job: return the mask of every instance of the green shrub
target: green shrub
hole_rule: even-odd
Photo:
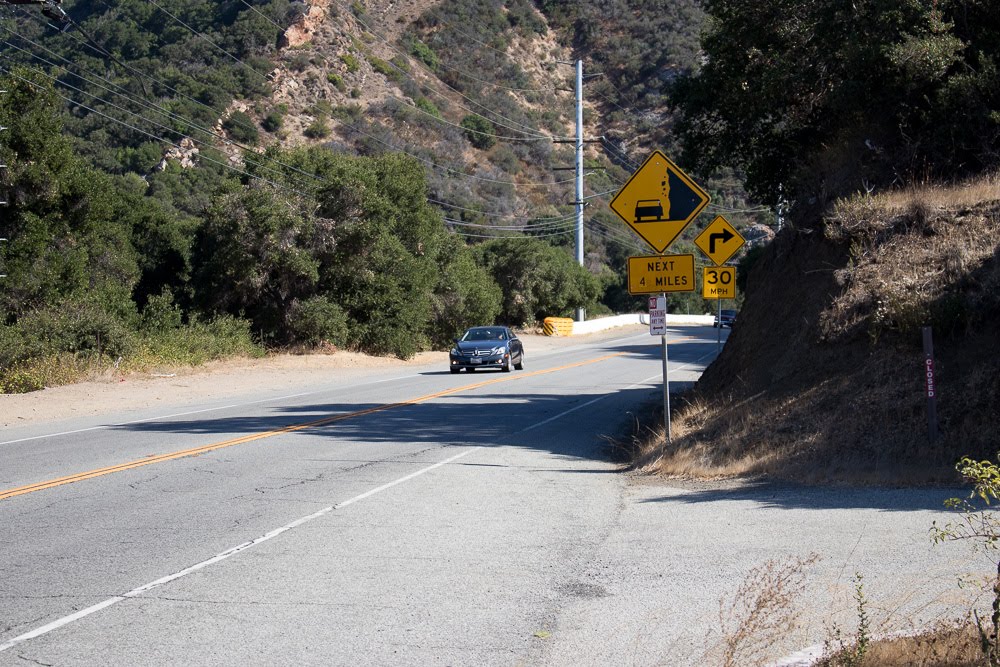
[[[392,77],[397,71],[387,62],[373,55],[369,55],[368,60],[374,70],[387,77]]]
[[[165,289],[160,295],[150,297],[140,316],[140,327],[142,331],[150,333],[160,333],[172,331],[181,327],[182,323],[182,313],[180,307],[173,302],[173,296]]]
[[[340,55],[340,57],[347,67],[348,72],[353,73],[357,72],[360,68],[360,64],[357,58],[353,54],[348,53]]]
[[[328,81],[337,88],[338,91],[344,92],[346,89],[346,85],[344,81],[342,76],[337,73],[333,72],[328,72],[327,77]]]
[[[435,117],[440,118],[442,117],[440,110],[427,98],[421,97],[416,100],[415,105],[418,108]]]
[[[213,360],[236,356],[259,357],[264,354],[263,349],[253,341],[250,331],[250,323],[246,320],[225,315],[206,322],[194,317],[188,325],[159,332],[151,332],[142,342],[140,352],[125,361],[124,368],[131,370],[143,370],[162,364],[198,365]]]
[[[492,123],[488,120],[478,115],[473,114],[465,117],[461,122],[461,127],[465,129],[465,133],[467,138],[474,147],[483,150],[487,150],[496,144],[495,129]]]
[[[440,58],[431,48],[421,41],[415,40],[411,47],[411,53],[431,69],[436,70],[440,64]]]
[[[258,131],[251,117],[247,114],[240,111],[236,111],[223,121],[223,128],[234,140],[239,142],[253,144],[257,142],[259,135]]]
[[[356,104],[351,104],[347,105],[343,105],[332,108],[331,113],[332,116],[344,122],[353,122],[362,118],[363,114],[363,110],[361,106]]]
[[[290,314],[290,326],[294,339],[299,342],[315,345],[325,342],[340,347],[346,343],[348,335],[347,319],[346,315],[341,307],[331,302],[325,296],[317,296],[294,304]]]
[[[262,126],[266,131],[274,133],[278,132],[282,127],[284,118],[282,114],[277,111],[272,111],[262,120]]]
[[[326,119],[324,118],[316,118],[303,132],[306,137],[314,139],[320,139],[325,138],[330,135],[331,129]]]

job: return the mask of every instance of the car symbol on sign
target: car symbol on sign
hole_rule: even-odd
[[[663,221],[663,207],[660,200],[640,200],[636,202],[635,213],[635,223],[648,222],[654,222]],[[649,220],[642,219],[650,217],[654,218]]]

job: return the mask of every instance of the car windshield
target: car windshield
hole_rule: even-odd
[[[726,316],[735,317],[737,311],[733,310],[722,310],[721,312],[723,316]]]
[[[469,329],[463,336],[461,340],[466,341],[504,340],[507,339],[503,331],[498,329]]]

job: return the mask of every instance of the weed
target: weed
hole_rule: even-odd
[[[744,666],[761,663],[766,657],[765,652],[776,640],[787,635],[795,626],[798,613],[796,602],[803,592],[805,583],[805,569],[820,560],[818,554],[811,554],[805,558],[797,557],[781,562],[772,559],[751,571],[737,589],[734,600],[728,605],[722,604],[720,610],[720,619],[723,637],[722,667]]]
[[[839,627],[834,626],[832,639],[825,642],[825,652],[827,656],[824,664],[830,667],[861,667],[871,643],[870,622],[867,610],[867,600],[864,589],[862,573],[855,573],[855,591],[853,596],[856,604],[857,624],[856,634],[849,640],[844,639]]]
[[[940,529],[935,522],[930,530],[933,542],[961,540],[973,540],[975,547],[992,553],[996,561],[997,573],[992,589],[993,594],[992,611],[988,625],[974,611],[974,615],[982,649],[989,667],[1000,667],[1000,560],[995,556],[1000,542],[1000,521],[990,512],[982,512],[966,499],[952,498],[945,502],[945,506],[960,512],[959,522],[950,522]],[[978,498],[988,505],[994,500],[1000,500],[1000,466],[989,460],[978,461],[965,456],[955,467],[965,480],[974,484],[969,498]]]

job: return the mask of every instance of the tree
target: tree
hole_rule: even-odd
[[[269,185],[234,186],[218,195],[208,212],[195,242],[193,275],[196,301],[204,311],[214,314],[244,315],[252,321],[255,331],[263,332],[265,338],[284,343],[292,339],[290,323],[293,305],[299,300],[313,296],[319,279],[320,262],[315,255],[316,231],[313,218],[300,210],[299,202],[284,196]]]
[[[932,4],[918,0],[868,0],[847,4],[830,0],[788,0],[766,3],[749,0],[711,0],[705,5],[711,19],[702,42],[705,55],[702,70],[678,80],[670,92],[682,115],[677,129],[684,145],[683,161],[704,173],[728,164],[745,170],[748,190],[760,200],[777,203],[782,186],[788,198],[833,197],[861,189],[935,176],[954,177],[995,166],[1000,151],[1000,90],[997,65],[1000,48],[1000,17],[986,0],[944,0]]]
[[[0,84],[7,92],[0,96],[0,125],[5,126],[0,161],[7,163],[7,196],[9,203],[0,222],[0,236],[10,239],[3,249],[7,277],[0,299],[8,324],[33,310],[74,299],[100,303],[117,316],[127,318],[135,315],[130,293],[140,273],[131,240],[133,199],[125,193],[120,181],[88,167],[72,153],[68,140],[62,136],[58,112],[59,102],[49,83],[32,83],[33,72],[16,68],[11,77]]]
[[[327,152],[307,155],[325,182],[318,192],[319,207],[317,213],[332,224],[336,242],[323,257],[320,290],[335,299],[348,315],[351,342],[358,348],[378,354],[392,354],[405,358],[428,346],[427,329],[432,316],[431,296],[438,281],[436,258],[444,236],[443,221],[427,202],[426,182],[422,166],[413,158],[395,153],[373,158],[352,158]]]
[[[439,255],[439,279],[432,298],[433,314],[429,332],[433,344],[443,347],[451,343],[453,338],[470,326],[494,323],[501,312],[502,293],[499,286],[485,269],[476,264],[472,251],[456,236],[450,236],[445,241]]]
[[[491,273],[503,292],[503,308],[500,316],[503,321],[514,326],[532,323],[547,316],[563,316],[571,314],[573,309],[586,306],[596,300],[600,291],[600,282],[576,262],[563,250],[536,239],[517,237],[490,241],[476,248],[480,263]]]

